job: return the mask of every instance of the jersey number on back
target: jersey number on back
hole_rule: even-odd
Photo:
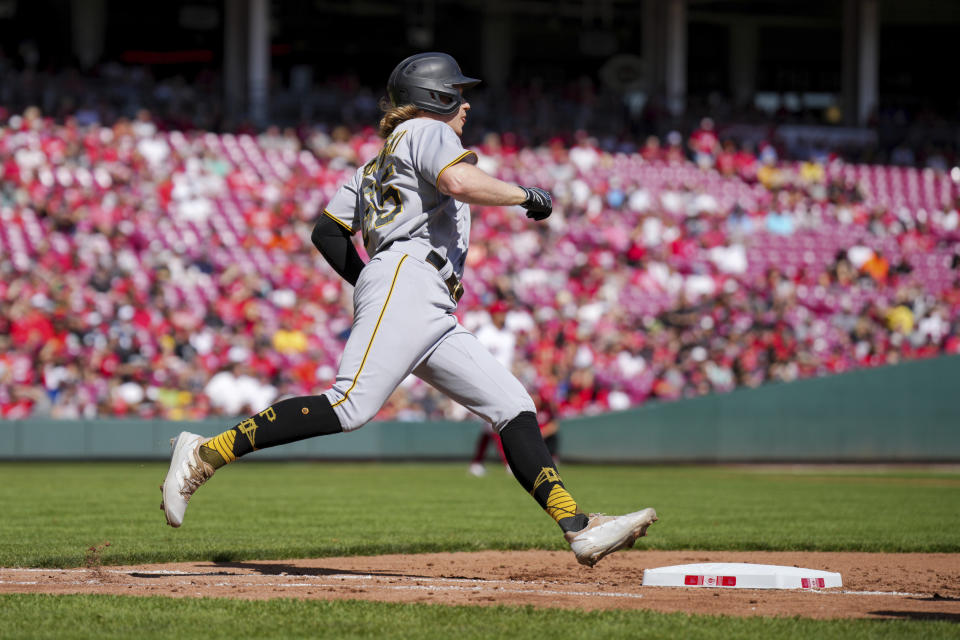
[[[395,134],[387,139],[379,155],[366,166],[363,176],[362,197],[364,202],[363,223],[364,241],[370,231],[390,223],[402,212],[403,208],[400,191],[395,187],[387,184],[390,178],[395,175],[395,158],[391,156],[400,140],[407,131],[403,131]]]
[[[378,181],[375,175],[364,176],[363,188],[364,211],[363,218],[365,231],[381,227],[392,222],[402,210],[402,201],[399,190],[394,186],[385,184],[394,173],[394,167],[389,163],[382,173]]]

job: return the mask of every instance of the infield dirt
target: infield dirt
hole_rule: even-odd
[[[830,552],[760,552],[632,551],[609,556],[593,569],[578,566],[569,552],[533,551],[486,551],[482,552],[231,562],[199,562],[65,569],[0,568],[0,593],[86,593],[188,597],[359,599],[398,602],[471,605],[519,605],[588,609],[646,609],[659,611],[746,616],[798,616],[814,618],[883,618],[960,620],[960,554],[885,554]],[[844,587],[817,591],[642,587],[643,569],[700,562],[744,562],[802,567],[842,573]]]

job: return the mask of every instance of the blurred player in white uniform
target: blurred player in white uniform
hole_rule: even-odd
[[[512,371],[516,341],[516,336],[506,325],[506,314],[508,309],[506,304],[503,300],[498,300],[489,307],[489,321],[482,324],[476,331],[477,339],[507,371]],[[471,475],[482,478],[486,473],[484,462],[486,452],[491,442],[495,444],[502,461],[507,466],[507,461],[499,438],[491,423],[485,421],[476,443],[474,455],[468,469]]]

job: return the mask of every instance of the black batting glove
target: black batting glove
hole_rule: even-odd
[[[538,187],[528,187],[519,186],[526,193],[526,200],[520,205],[527,210],[527,217],[538,221],[546,219],[552,212],[552,198],[550,193]]]

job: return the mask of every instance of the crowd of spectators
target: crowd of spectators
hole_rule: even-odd
[[[745,149],[721,140],[706,120],[692,136],[649,137],[636,151],[608,149],[585,133],[531,147],[508,135],[489,134],[477,145],[481,167],[507,181],[544,186],[555,195],[555,212],[544,224],[532,225],[517,209],[476,207],[460,319],[476,332],[491,322],[489,307],[507,305],[506,328],[515,335],[514,371],[533,393],[561,417],[633,407],[651,400],[671,400],[960,352],[960,273],[958,269],[960,172],[847,165],[837,158],[811,162],[784,161],[772,145]],[[250,414],[282,396],[315,393],[330,385],[350,326],[353,290],[337,277],[310,244],[310,229],[328,198],[356,167],[380,150],[373,129],[268,130],[256,136],[160,130],[148,112],[108,124],[49,118],[35,107],[9,118],[0,133],[0,418],[126,416],[190,419]],[[378,417],[397,419],[462,417],[462,411],[413,377],[390,398]]]
[[[522,146],[538,146],[576,130],[592,131],[602,151],[636,153],[650,133],[665,139],[670,134],[695,130],[701,114],[711,114],[718,122],[718,133],[740,145],[765,139],[775,145],[781,156],[804,160],[831,149],[850,161],[945,169],[960,163],[955,133],[960,113],[941,113],[924,106],[907,109],[890,103],[880,106],[865,127],[850,139],[835,135],[843,117],[837,105],[825,108],[786,107],[798,97],[787,93],[777,109],[735,104],[716,91],[704,96],[690,96],[684,116],[673,115],[661,94],[612,86],[600,79],[582,76],[551,84],[538,77],[498,90],[483,84],[470,91],[471,126],[465,133],[467,143],[479,143],[485,133],[510,131]],[[200,68],[188,74],[157,74],[154,67],[106,60],[83,72],[69,65],[47,68],[37,64],[35,46],[28,43],[15,58],[0,56],[0,119],[33,105],[60,121],[72,116],[82,127],[97,124],[111,127],[118,119],[133,119],[140,110],[149,110],[154,123],[162,130],[256,133],[261,129],[244,116],[241,99],[230,105],[224,103],[222,73],[214,68]],[[385,89],[364,85],[355,74],[345,73],[319,78],[290,71],[286,76],[275,72],[270,79],[269,121],[299,129],[301,138],[309,135],[307,129],[317,127],[326,132],[344,124],[354,135],[379,117],[378,103]],[[818,145],[798,144],[779,129],[796,125],[824,129],[826,139]]]

